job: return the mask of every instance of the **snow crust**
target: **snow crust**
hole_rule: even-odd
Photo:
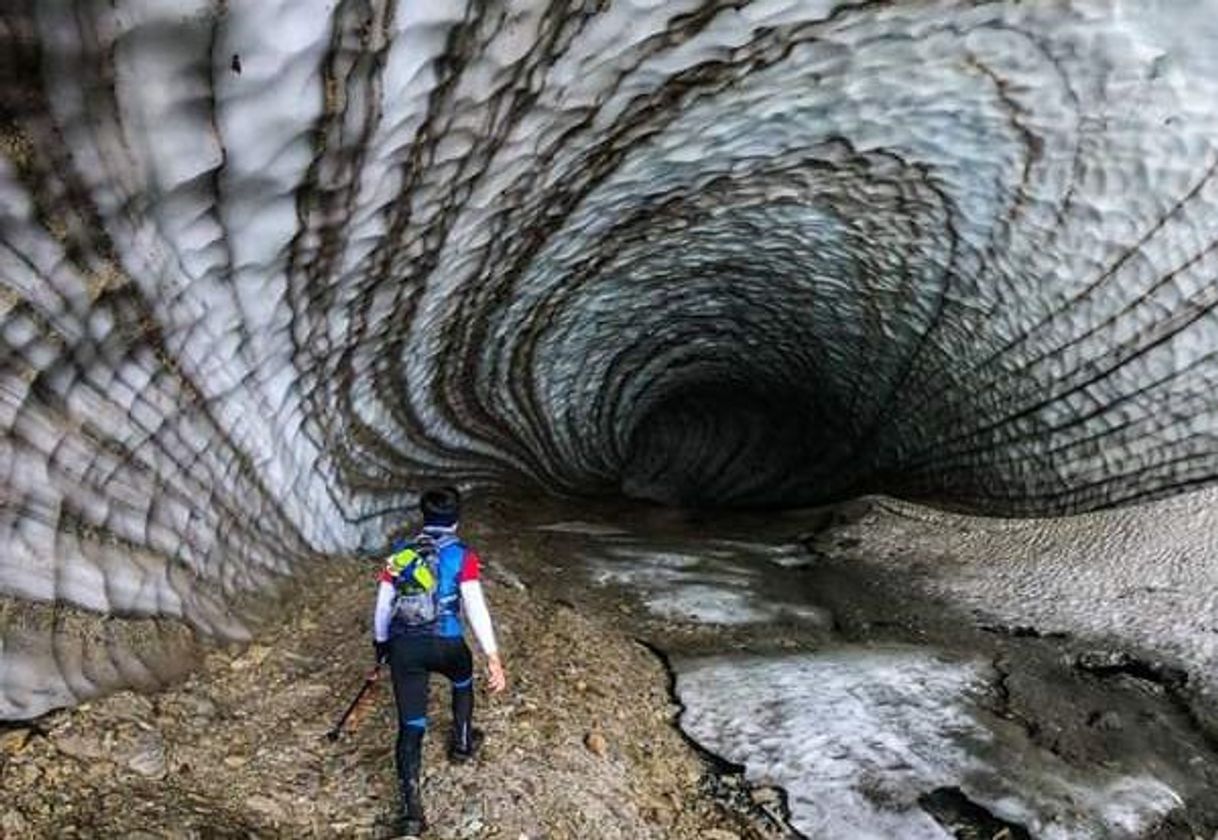
[[[783,560],[796,551],[792,546],[768,547],[768,551],[758,552],[754,545],[726,540],[709,540],[686,552],[666,551],[645,543],[608,542],[595,545],[581,558],[594,583],[618,585],[638,594],[646,607],[655,615],[679,621],[691,621],[702,624],[739,625],[794,621],[818,627],[828,627],[832,621],[827,611],[801,601],[798,592],[780,596],[766,585],[765,568],[757,560],[773,557]]]
[[[997,737],[969,710],[970,693],[981,690],[988,665],[944,660],[922,649],[853,647],[811,655],[772,658],[718,657],[676,661],[678,695],[686,706],[681,725],[704,746],[744,766],[749,779],[786,788],[795,826],[812,838],[941,840],[952,836],[916,804],[919,796],[942,786],[960,787],[998,816],[1024,824],[1034,837],[1058,840],[1073,838],[1137,838],[1181,802],[1171,788],[1154,778],[1076,771],[1042,753],[1025,759],[1021,765],[992,764],[979,757],[978,747]]]
[[[911,573],[931,592],[941,594],[989,619],[1015,626],[1032,626],[1044,632],[1064,631],[1089,637],[1102,644],[1168,658],[1186,668],[1195,687],[1212,707],[1218,699],[1218,493],[1206,489],[1138,508],[1101,512],[1059,520],[1019,520],[963,516],[885,499],[864,519],[841,532],[841,537],[860,541],[851,551],[862,561]]]

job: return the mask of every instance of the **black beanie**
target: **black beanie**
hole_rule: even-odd
[[[429,526],[449,527],[456,524],[460,511],[460,499],[458,491],[452,487],[444,487],[426,491],[420,498],[419,507],[424,519],[424,525]]]

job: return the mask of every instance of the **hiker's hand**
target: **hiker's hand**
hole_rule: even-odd
[[[492,693],[498,693],[504,690],[506,686],[506,678],[500,656],[496,653],[489,656],[488,661],[489,680],[488,687]]]
[[[374,641],[375,662],[379,665],[388,665],[390,656],[389,653],[389,645],[388,641],[382,642]]]

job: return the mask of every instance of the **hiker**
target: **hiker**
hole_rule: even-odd
[[[390,665],[399,723],[395,757],[403,808],[396,827],[400,834],[418,835],[426,828],[419,788],[422,743],[427,723],[429,672],[439,672],[451,681],[453,726],[448,753],[452,761],[467,761],[474,755],[482,735],[472,727],[474,673],[471,652],[464,639],[461,618],[463,613],[488,661],[489,689],[496,693],[504,689],[506,680],[479,578],[479,557],[456,536],[460,498],[454,487],[424,492],[419,504],[424,521],[422,532],[411,539],[398,539],[379,578],[373,625],[376,662]]]

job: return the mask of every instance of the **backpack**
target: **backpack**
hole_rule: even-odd
[[[392,567],[396,569],[395,594],[392,604],[392,620],[410,628],[425,627],[434,623],[439,613],[439,547],[433,538],[425,534],[420,534],[391,558]]]

